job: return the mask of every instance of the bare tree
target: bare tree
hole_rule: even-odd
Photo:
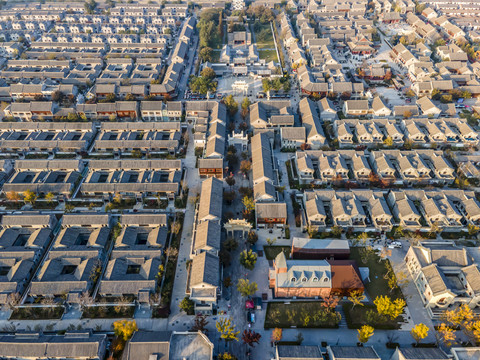
[[[79,304],[82,310],[91,305],[94,303],[94,299],[89,295],[88,291],[86,291],[82,293],[79,299]]]
[[[13,293],[9,294],[4,305],[7,309],[12,310],[20,303],[20,294],[18,293]]]
[[[178,249],[171,247],[170,247],[166,249],[166,252],[165,250],[167,256],[170,257],[176,258],[178,255]]]

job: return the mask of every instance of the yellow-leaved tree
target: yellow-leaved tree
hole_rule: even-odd
[[[352,307],[353,308],[357,305],[363,306],[365,305],[361,302],[365,299],[365,296],[362,290],[353,290],[349,292],[348,300],[353,304]]]
[[[358,330],[358,338],[359,342],[364,343],[368,342],[368,341],[372,335],[373,337],[374,332],[374,328],[372,326],[368,325],[364,325],[359,329]]]
[[[421,340],[425,339],[428,335],[429,328],[424,324],[422,323],[418,323],[420,324],[415,325],[410,332],[412,336],[418,344]]]
[[[437,332],[441,340],[445,345],[449,346],[453,345],[452,344],[456,339],[455,330],[449,326],[444,323],[441,324],[441,325],[437,327]]]
[[[379,314],[390,318],[392,321],[402,314],[406,305],[405,299],[398,298],[392,301],[390,297],[386,296],[378,296],[374,301],[375,306],[376,304],[377,311]]]
[[[137,324],[136,324],[135,320],[123,320],[119,321],[116,321],[113,323],[115,335],[125,341],[127,341],[132,337],[134,332],[138,330]]]
[[[220,333],[220,337],[225,340],[225,342],[236,340],[234,341],[238,341],[238,336],[240,332],[241,331],[235,331],[235,326],[232,321],[231,319],[221,319],[216,322],[216,328],[219,333]]]

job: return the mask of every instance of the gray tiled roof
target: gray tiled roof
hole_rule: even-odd
[[[218,222],[206,221],[199,224],[196,229],[195,245],[194,243],[195,250],[206,249],[210,248],[220,250],[221,230],[221,226]]]
[[[355,346],[331,346],[330,349],[334,356],[333,360],[351,360],[355,359],[374,360],[381,360],[380,358],[372,346],[357,347]]]
[[[397,351],[402,355],[405,360],[439,360],[450,359],[441,349],[437,348],[397,348]]]
[[[444,276],[442,272],[438,269],[436,264],[432,264],[421,269],[425,277],[426,281],[430,287],[432,291],[433,295],[438,295],[443,293],[448,290]]]
[[[211,285],[216,287],[220,285],[220,266],[218,257],[207,252],[203,252],[200,254],[195,256],[192,261],[190,283],[190,287],[202,284],[203,283]]]
[[[223,182],[216,178],[212,177],[202,182],[201,192],[199,205],[198,216],[200,221],[214,218],[221,219],[222,215],[223,184]]]
[[[102,334],[98,334],[94,335],[87,332],[81,333],[67,333],[64,335],[42,335],[37,333],[25,334],[5,335],[0,338],[0,357],[17,358],[94,358],[103,357],[102,345],[106,340],[106,335]]]
[[[320,350],[318,346],[314,345],[313,346],[285,345],[277,346],[277,359],[280,360],[324,360]]]
[[[287,208],[285,203],[256,203],[256,218],[287,218]]]

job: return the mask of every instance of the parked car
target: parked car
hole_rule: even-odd
[[[389,248],[402,248],[402,246],[401,242],[395,241],[393,241],[393,242],[389,244]]]

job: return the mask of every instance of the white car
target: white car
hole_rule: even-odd
[[[396,241],[392,242],[389,246],[389,248],[402,248],[402,246],[401,242]]]

